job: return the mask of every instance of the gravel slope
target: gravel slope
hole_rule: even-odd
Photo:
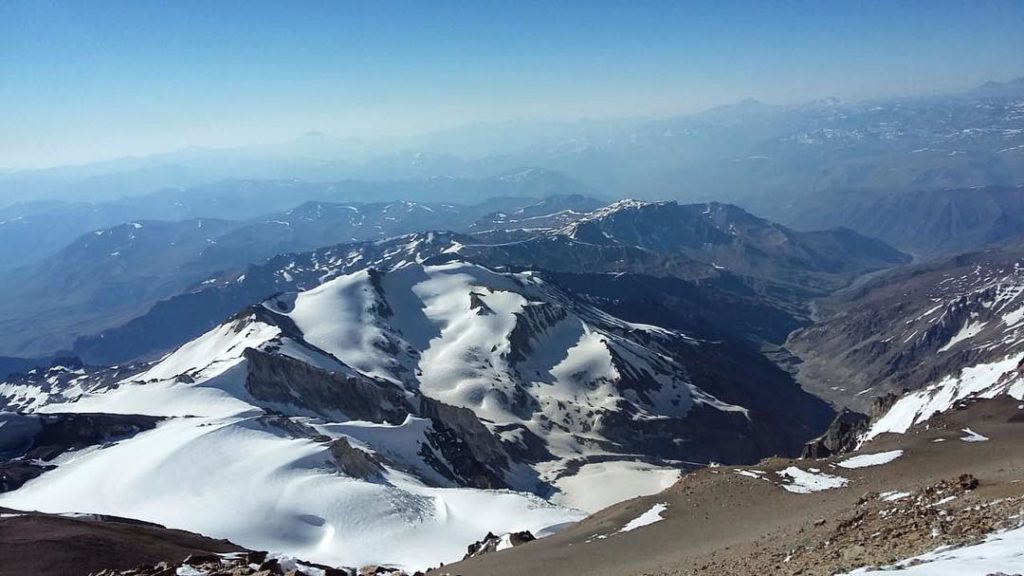
[[[980,534],[1009,525],[1024,501],[1024,411],[1010,398],[981,401],[940,416],[904,435],[883,435],[860,449],[860,454],[904,450],[903,455],[886,464],[849,469],[834,465],[850,456],[819,460],[770,460],[744,470],[761,478],[741,475],[736,468],[708,468],[687,476],[661,494],[627,501],[597,513],[576,526],[553,537],[445,567],[431,574],[507,576],[533,574],[602,576],[720,574],[753,575],[774,574],[829,575],[866,565],[881,565],[928,551],[942,544],[962,544],[975,541]],[[794,466],[848,479],[844,487],[806,494],[791,493],[778,484],[783,479],[774,473]],[[622,534],[621,528],[662,502],[666,507],[663,520]],[[959,476],[969,473],[979,481],[976,489],[965,490],[959,486]],[[967,427],[989,440],[980,442],[962,441]],[[910,492],[904,499],[886,502],[879,493]]]

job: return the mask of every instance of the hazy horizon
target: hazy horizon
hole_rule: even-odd
[[[0,7],[0,105],[6,111],[0,122],[0,168],[6,171],[67,165],[198,148],[272,147],[314,130],[341,139],[387,142],[481,123],[556,122],[683,115],[752,98],[771,104],[793,104],[828,97],[849,101],[963,91],[989,80],[1004,81],[1024,75],[1024,4],[1016,2],[794,3],[768,7],[752,2],[733,2],[712,10],[704,6],[667,3],[476,4],[468,7],[450,3],[304,4],[302,13],[271,3],[196,3],[146,4],[115,1],[84,5],[50,2],[9,2]]]

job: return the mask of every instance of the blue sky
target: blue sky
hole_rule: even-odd
[[[311,129],[357,138],[392,138],[478,121],[665,115],[689,112],[750,97],[779,104],[830,96],[853,100],[877,96],[961,90],[990,79],[1003,80],[1024,75],[1024,1],[817,1],[809,2],[501,1],[198,1],[96,0],[92,1],[0,0],[0,167],[41,166],[200,146],[231,146],[284,140]]]

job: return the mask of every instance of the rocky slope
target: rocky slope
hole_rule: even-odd
[[[673,202],[647,202],[624,200],[595,211],[560,229],[525,241],[499,246],[468,246],[458,252],[467,256],[499,250],[507,264],[526,266],[532,259],[535,267],[552,270],[578,272],[628,272],[693,279],[715,278],[724,275],[742,279],[764,294],[793,304],[812,295],[824,294],[844,285],[864,272],[908,262],[908,257],[881,242],[841,229],[813,232],[798,232],[755,216],[733,205],[714,203],[684,205]]]
[[[938,574],[1012,574],[1019,570],[1020,543],[1024,540],[1019,514],[1024,500],[1020,402],[1006,398],[977,401],[940,415],[904,434],[877,437],[854,453],[825,459],[763,461],[756,466],[706,468],[689,475],[664,492],[615,505],[555,536],[437,569],[430,574],[488,575],[561,574],[629,575],[762,574],[825,576],[846,573],[929,575]],[[987,440],[966,441],[968,427]]]
[[[798,368],[798,378],[806,388],[836,403],[866,411],[877,397],[948,383],[965,393],[973,385],[976,393],[1015,371],[1024,351],[1024,275],[1020,267],[1024,254],[1020,248],[1005,248],[915,266],[876,278],[863,285],[820,303],[820,322],[793,334],[786,346],[804,361]]]

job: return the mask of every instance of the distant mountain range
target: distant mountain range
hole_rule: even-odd
[[[787,224],[781,212],[770,212],[825,192],[906,191],[984,186],[1012,187],[1024,182],[1024,82],[1018,81],[992,82],[966,92],[929,97],[889,98],[851,103],[828,99],[793,105],[770,105],[751,100],[690,115],[661,119],[586,121],[563,123],[510,122],[469,126],[393,143],[348,142],[322,134],[307,134],[286,145],[232,150],[193,150],[86,165],[0,175],[0,197],[12,199],[75,198],[84,201],[103,201],[146,194],[165,188],[186,188],[224,180],[283,181],[282,187],[302,188],[294,182],[364,181],[355,188],[372,191],[370,182],[448,179],[489,179],[497,175],[517,173],[528,166],[561,173],[603,196],[695,201],[726,200]],[[472,203],[500,192],[466,197],[442,182],[436,187],[407,187],[408,194],[379,198]],[[324,198],[305,197],[292,200],[365,201],[366,197]],[[223,214],[201,213],[192,216],[227,217]]]
[[[590,194],[591,190],[580,182],[553,172],[534,168],[517,168],[498,175],[479,178],[432,177],[406,180],[368,181],[224,180],[171,188],[146,188],[137,195],[108,198],[96,201],[76,200],[74,195],[64,195],[60,201],[41,201],[17,203],[0,208],[0,273],[33,264],[51,255],[85,233],[134,221],[153,220],[175,221],[205,218],[238,221],[247,221],[290,210],[307,202],[340,203],[387,203],[405,201],[474,205],[493,198],[520,199],[492,204],[492,210],[517,208],[526,204],[521,199],[539,199],[554,195]]]
[[[962,189],[937,189],[904,192],[850,193],[820,194],[790,213],[785,220],[801,227],[846,226],[866,235],[878,238],[921,259],[926,259],[979,250],[986,247],[1017,242],[1024,238],[1024,184],[1012,187],[986,187]]]
[[[539,270],[558,273],[619,275],[628,274],[648,278],[652,290],[663,294],[675,292],[680,301],[687,292],[702,291],[721,299],[720,308],[741,304],[746,310],[761,310],[743,324],[752,333],[778,335],[783,326],[795,327],[805,315],[808,300],[843,285],[864,272],[905,262],[906,256],[881,243],[847,231],[800,233],[752,216],[735,207],[717,204],[687,205],[625,201],[575,217],[577,222],[551,229],[532,228],[528,238],[509,242],[489,242],[488,233],[478,237],[452,233],[425,233],[379,241],[340,245],[305,253],[281,255],[259,264],[206,281],[186,292],[157,303],[150,311],[127,323],[77,340],[74,350],[91,361],[114,363],[164,351],[209,329],[217,319],[277,292],[311,289],[330,278],[371,266],[384,269],[404,261],[420,262],[459,258],[498,270]],[[564,214],[561,202],[545,201],[545,209]],[[665,278],[681,281],[676,288],[667,288]],[[761,318],[779,320],[771,330]]]
[[[480,574],[657,572],[667,566],[696,573],[859,573],[865,565],[913,570],[984,559],[986,571],[1013,571],[1019,558],[1021,416],[1024,383],[1024,81],[986,84],[965,94],[847,104],[832,99],[788,107],[749,101],[678,119],[473,127],[432,135],[397,152],[312,134],[277,148],[188,152],[0,177],[0,193],[65,194],[76,202],[20,203],[0,209],[0,533],[58,531],[41,556],[16,546],[17,566],[75,564],[66,542],[104,545],[142,520],[131,541],[140,563],[167,559],[142,573],[385,573],[460,561],[451,573]],[[730,198],[737,201],[600,200],[626,189],[642,197]],[[237,552],[236,556],[183,558],[184,550]],[[116,567],[105,550],[88,565]],[[295,558],[363,570],[318,568]]]
[[[6,274],[0,285],[2,326],[13,336],[0,344],[17,356],[44,354],[70,347],[76,336],[90,334],[125,322],[147,310],[153,303],[180,293],[217,273],[239,270],[277,254],[304,251],[341,242],[383,238],[428,229],[468,229],[481,219],[491,231],[503,225],[493,221],[493,211],[504,209],[512,213],[523,209],[541,219],[545,212],[565,216],[569,210],[589,210],[604,203],[579,195],[561,195],[539,200],[527,197],[505,197],[470,206],[445,203],[390,202],[382,203],[345,203],[308,202],[297,208],[243,222],[205,219],[170,222],[143,220],[89,232],[35,266]],[[555,215],[553,223],[563,222]]]

